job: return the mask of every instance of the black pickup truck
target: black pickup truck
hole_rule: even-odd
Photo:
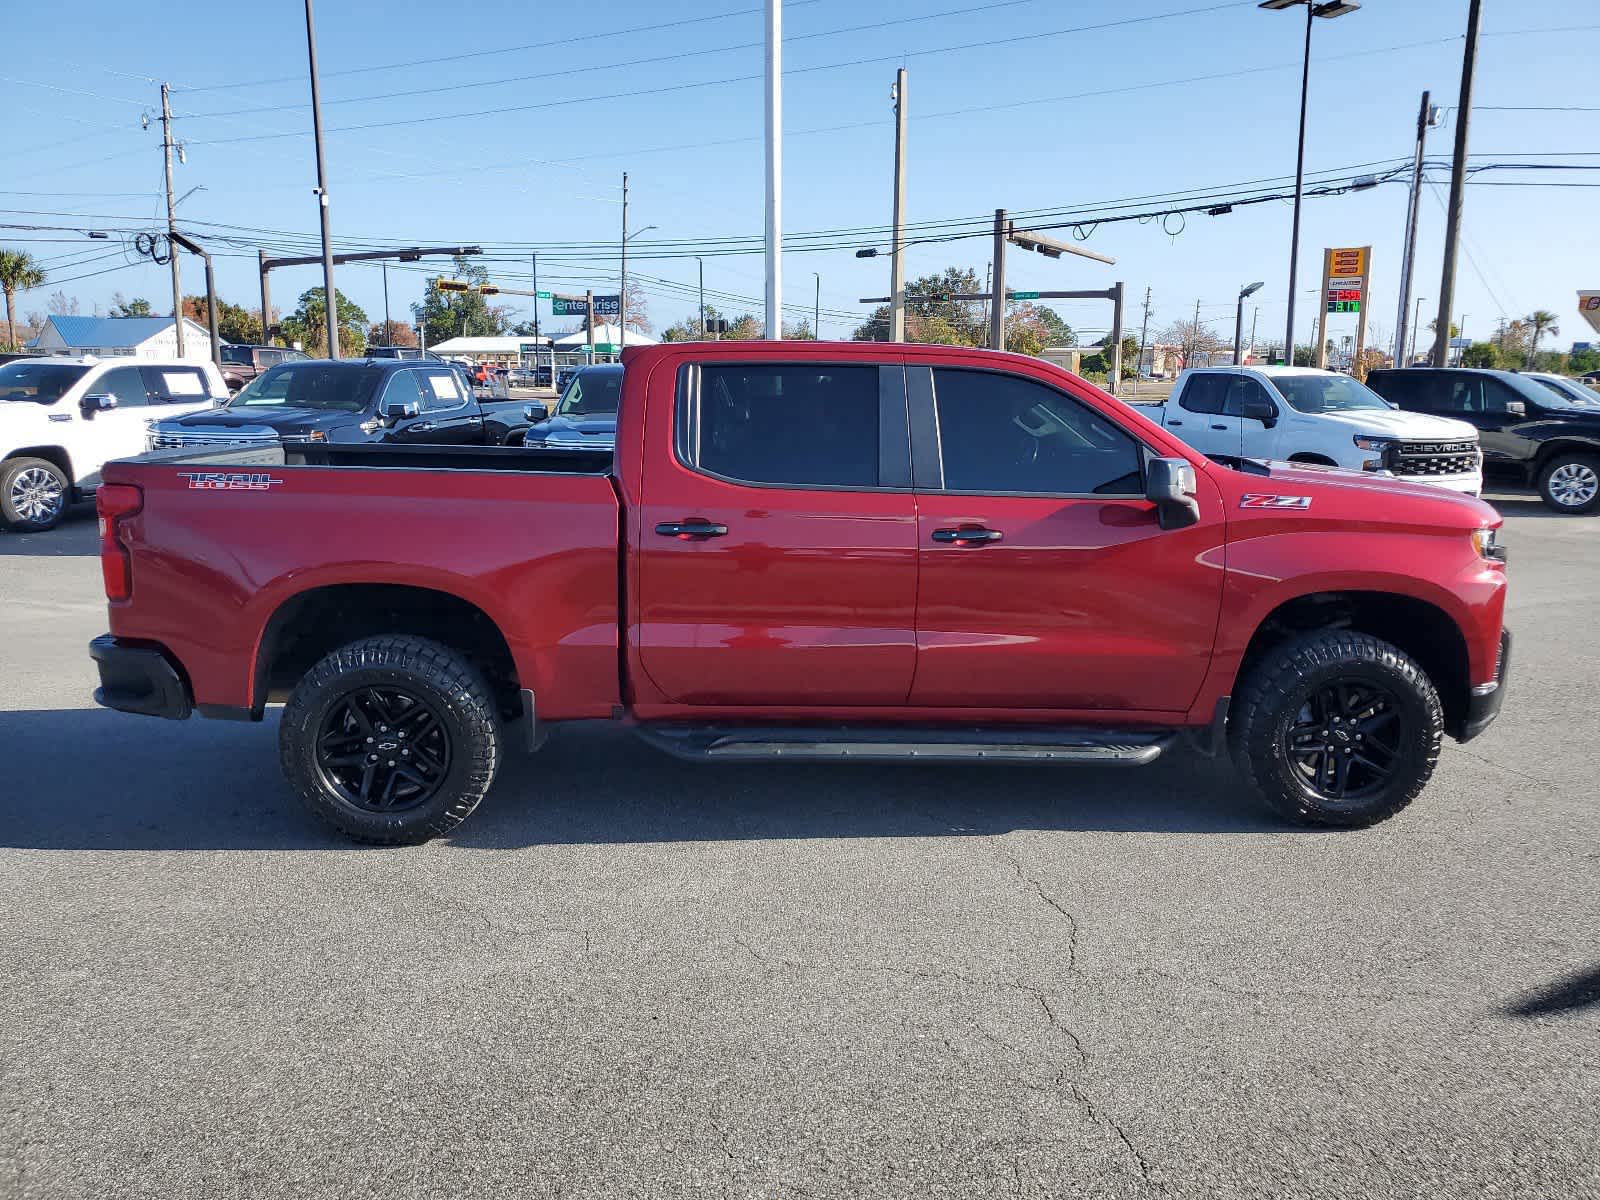
[[[1476,368],[1406,368],[1374,370],[1368,374],[1366,385],[1399,409],[1463,419],[1478,428],[1485,477],[1502,476],[1536,489],[1547,507],[1566,514],[1583,514],[1600,510],[1600,409],[1518,373]]]
[[[503,445],[522,436],[529,423],[521,401],[480,401],[452,364],[422,360],[309,360],[279,365],[259,375],[221,407],[150,424],[149,449],[263,443]]]

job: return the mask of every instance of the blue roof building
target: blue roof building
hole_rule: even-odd
[[[27,348],[51,354],[91,354],[102,357],[127,356],[145,358],[176,358],[176,336],[172,317],[96,317],[51,315],[41,333],[27,344]],[[185,357],[199,361],[212,358],[208,330],[185,317]]]

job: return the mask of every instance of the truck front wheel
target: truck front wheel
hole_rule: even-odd
[[[1229,726],[1231,748],[1236,762],[1272,809],[1295,823],[1345,827],[1371,826],[1396,814],[1421,792],[1436,767],[1443,734],[1443,713],[1436,689],[1417,663],[1392,644],[1362,633],[1339,630],[1301,636],[1275,647],[1255,666],[1242,686]]]
[[[480,674],[460,654],[435,641],[411,636],[377,636],[349,643],[326,656],[298,683],[285,708],[280,729],[280,761],[287,779],[311,811],[344,834],[360,841],[382,844],[418,843],[448,833],[476,809],[494,780],[500,757],[498,725],[492,693]]]
[[[1552,456],[1539,472],[1537,482],[1539,495],[1547,506],[1562,513],[1584,514],[1600,508],[1600,458],[1579,452],[1561,452]]]
[[[65,512],[71,496],[71,484],[60,468],[49,460],[27,457],[18,457],[0,463],[0,522],[15,532],[38,532],[54,527]]]

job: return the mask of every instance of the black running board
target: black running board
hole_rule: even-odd
[[[1083,763],[1140,767],[1153,761],[1176,739],[1171,730],[1080,728],[1009,729],[851,726],[819,727],[646,725],[635,730],[644,741],[676,757],[696,761],[790,760],[825,761]]]

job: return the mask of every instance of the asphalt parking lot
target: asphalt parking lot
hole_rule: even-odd
[[[1370,832],[1291,831],[1260,811],[1225,766],[1176,754],[1145,770],[678,764],[613,731],[568,731],[535,759],[513,760],[483,808],[452,840],[412,849],[358,849],[327,835],[299,810],[279,777],[272,726],[159,722],[95,709],[86,642],[105,627],[91,513],[48,535],[0,535],[0,1196],[43,1197],[1287,1197],[1592,1197],[1600,1192],[1600,737],[1600,520],[1550,516],[1531,496],[1498,494],[1510,544],[1516,665],[1502,719],[1471,746],[1448,745],[1434,784],[1410,810]]]

